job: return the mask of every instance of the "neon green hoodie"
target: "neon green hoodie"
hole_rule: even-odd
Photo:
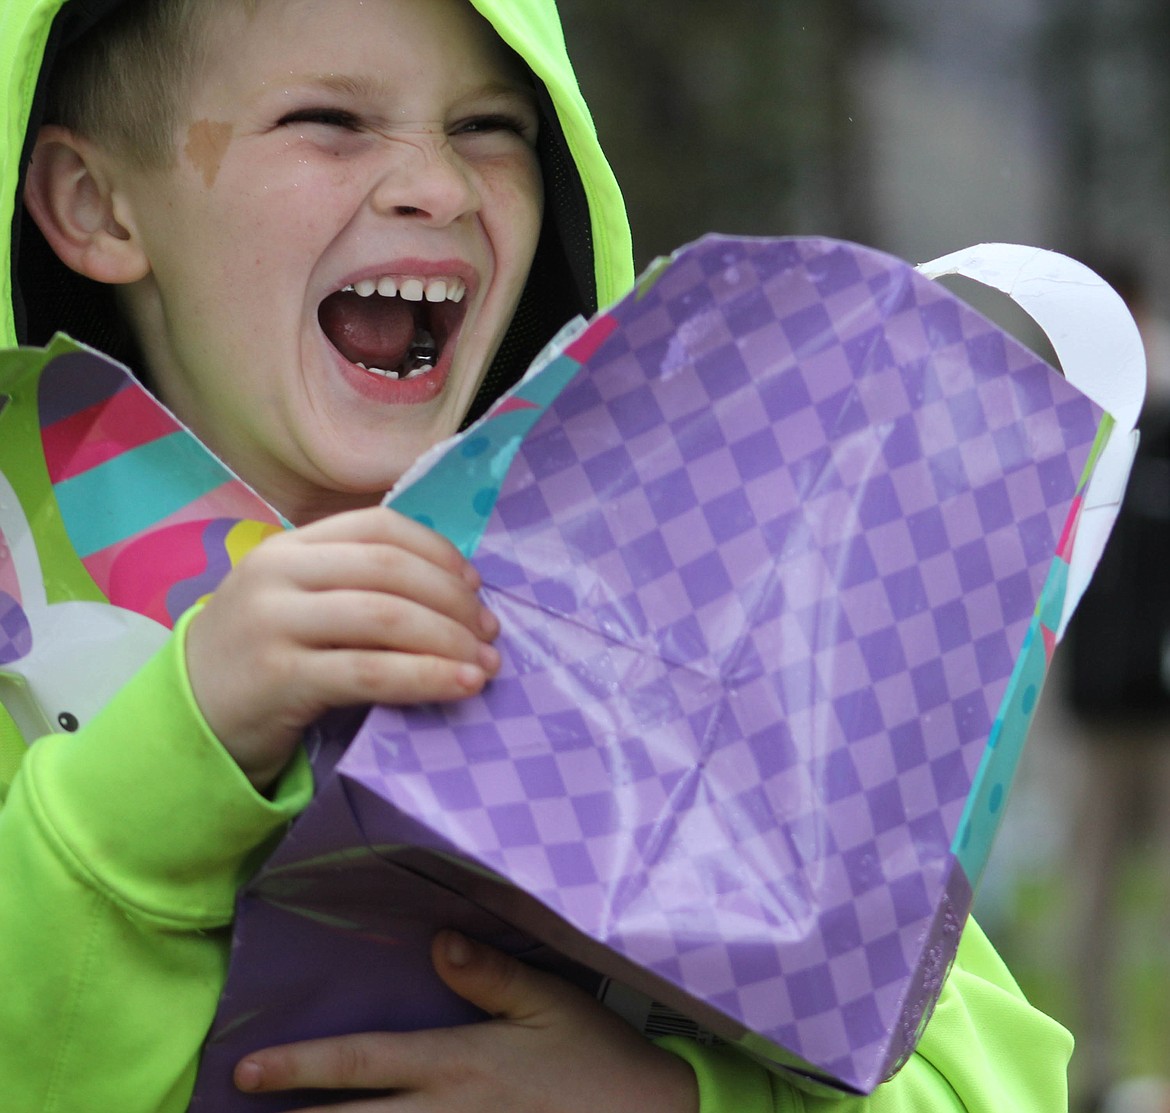
[[[163,651],[75,734],[48,736],[27,751],[0,708],[0,974],[6,991],[0,1010],[0,1095],[8,1112],[144,1113],[185,1110],[201,1045],[225,976],[234,895],[259,857],[307,801],[310,789],[306,765],[295,761],[271,800],[258,796],[203,723],[186,682],[181,625]],[[699,1079],[703,1113],[956,1111],[1056,1113],[1066,1107],[1064,1075],[1071,1041],[1061,1028],[1031,1008],[973,923],[918,1051],[898,1075],[869,1098],[824,1098],[805,1094],[734,1053],[669,1039],[665,1044],[692,1063]],[[489,384],[500,391],[570,313],[590,312],[621,295],[633,278],[625,210],[572,73],[552,0],[471,0],[534,71],[549,96],[542,148],[551,233],[527,312],[517,322]],[[125,359],[95,297],[48,258],[37,234],[20,215],[19,186],[30,119],[35,121],[41,61],[70,28],[57,17],[63,0],[8,0],[0,10],[0,65],[8,114],[0,154],[2,216],[15,233],[3,243],[3,343],[43,343],[60,327]],[[73,0],[64,15],[79,22],[114,7],[119,0]]]

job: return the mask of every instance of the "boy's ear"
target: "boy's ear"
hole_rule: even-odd
[[[61,126],[47,125],[40,129],[27,173],[24,192],[24,203],[54,252],[69,268],[100,283],[121,284],[137,281],[149,273],[149,262],[123,209],[123,202],[110,173],[108,162],[94,145]]]

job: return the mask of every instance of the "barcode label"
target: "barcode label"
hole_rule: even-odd
[[[687,1016],[668,1006],[662,1004],[645,995],[609,978],[604,978],[598,989],[598,999],[650,1039],[671,1035],[682,1036],[704,1045],[713,1045],[720,1042],[719,1038]]]

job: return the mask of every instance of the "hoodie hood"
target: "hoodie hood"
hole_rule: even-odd
[[[515,381],[558,328],[576,314],[591,315],[623,294],[633,281],[630,235],[624,205],[612,172],[604,156],[570,62],[554,0],[469,0],[529,67],[535,78],[544,117],[538,148],[547,193],[544,228],[525,295],[473,409],[473,416]],[[114,309],[112,291],[73,274],[56,259],[19,202],[23,176],[42,110],[44,79],[61,45],[81,36],[123,0],[7,0],[0,10],[0,77],[4,81],[5,129],[0,151],[0,226],[10,231],[0,239],[0,305],[4,345],[43,345],[59,330],[135,367],[136,356]]]

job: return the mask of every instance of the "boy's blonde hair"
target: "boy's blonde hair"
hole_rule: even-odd
[[[172,165],[176,156],[176,131],[187,96],[207,59],[208,47],[205,27],[208,14],[224,0],[127,0],[94,27],[60,52],[54,65],[46,107],[45,122],[58,124],[108,147],[141,168],[160,168]],[[230,0],[250,15],[262,0]]]

